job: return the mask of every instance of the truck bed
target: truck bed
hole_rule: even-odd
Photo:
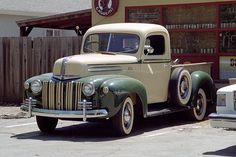
[[[211,67],[213,63],[211,62],[200,62],[202,63],[197,63],[181,64],[177,64],[171,65],[172,72],[175,68],[182,67],[186,69],[191,73],[194,71],[203,71],[211,75]]]

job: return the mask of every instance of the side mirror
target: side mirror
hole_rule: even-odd
[[[144,48],[145,55],[153,54],[154,52],[153,46],[152,48],[150,45],[145,45]]]

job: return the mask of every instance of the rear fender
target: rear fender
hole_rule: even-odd
[[[201,88],[205,91],[208,100],[210,99],[212,104],[214,104],[216,100],[216,91],[214,82],[209,74],[205,72],[201,71],[196,71],[191,74],[192,82],[192,89],[191,106],[196,106],[193,104],[196,104],[197,98],[198,89]]]

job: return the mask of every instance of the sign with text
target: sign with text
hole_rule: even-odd
[[[236,56],[224,56],[220,57],[220,79],[224,79],[228,80],[230,78],[236,78]]]
[[[160,24],[160,8],[159,8],[153,7],[155,8],[129,8],[128,11],[128,22],[133,22],[137,23],[135,22],[144,23],[151,23]]]
[[[117,12],[119,4],[119,0],[94,0],[94,4],[96,12],[100,15],[103,16],[111,16],[115,14]]]

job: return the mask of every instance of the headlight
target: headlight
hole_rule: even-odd
[[[24,83],[24,88],[27,89],[29,89],[29,83],[27,82]]]
[[[109,92],[109,87],[103,87],[103,93],[106,94]]]
[[[30,85],[31,89],[32,93],[33,91],[33,94],[39,94],[41,92],[42,88],[42,84],[40,80],[35,80],[31,83],[31,87]]]
[[[89,96],[88,97],[93,95],[95,92],[95,88],[94,84],[90,83],[85,83],[83,86],[83,90],[82,90],[85,96]]]
[[[217,97],[217,106],[226,106],[226,94],[218,94]]]

